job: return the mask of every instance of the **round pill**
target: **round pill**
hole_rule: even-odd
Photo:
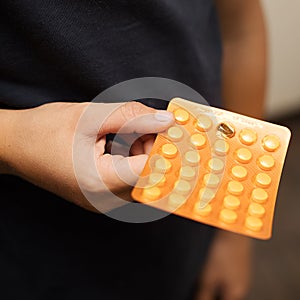
[[[202,203],[206,203],[214,199],[215,195],[215,192],[212,190],[208,188],[201,188],[199,192],[199,198]]]
[[[198,152],[196,151],[190,151],[186,152],[184,157],[186,162],[187,163],[193,166],[195,166],[199,164],[200,160],[200,156]]]
[[[170,143],[163,145],[162,148],[162,153],[165,157],[170,158],[174,158],[177,154],[177,147],[173,144],[168,144]]]
[[[211,205],[209,204],[208,204],[204,206],[200,206],[200,205],[198,202],[195,206],[195,207],[194,211],[201,216],[207,216],[211,213],[212,209]]]
[[[251,145],[255,143],[257,139],[257,135],[255,131],[251,129],[247,128],[246,128],[240,131],[239,138],[242,143],[246,145]]]
[[[227,209],[222,209],[220,213],[220,218],[223,222],[228,223],[230,224],[235,222],[237,219],[237,213],[234,211]]]
[[[268,194],[264,189],[260,188],[256,188],[252,191],[251,195],[251,199],[256,202],[258,203],[262,203],[266,202],[268,198]]]
[[[198,130],[203,131],[207,131],[211,128],[212,124],[212,122],[210,118],[204,115],[199,115],[196,120],[196,121],[195,125]]]
[[[271,183],[271,178],[268,174],[262,173],[258,173],[255,178],[255,183],[259,186],[265,188],[269,187]]]
[[[265,213],[265,208],[260,204],[256,203],[252,203],[249,205],[248,212],[251,216],[258,217],[262,217]]]
[[[155,200],[159,198],[161,194],[161,192],[159,188],[157,187],[153,187],[149,188],[145,188],[143,191],[143,196],[147,198],[148,199]]]
[[[194,179],[194,178],[196,174],[196,173],[195,169],[189,166],[185,166],[181,168],[180,172],[180,176],[181,178],[186,180],[190,180]]]
[[[178,141],[182,139],[183,135],[183,131],[178,127],[177,127],[174,126],[169,128],[167,134],[169,138],[173,141]]]
[[[274,167],[275,163],[275,162],[274,158],[270,155],[263,155],[258,158],[257,162],[260,168],[264,170],[270,170]]]
[[[234,195],[241,195],[243,193],[244,189],[243,185],[240,182],[236,181],[230,181],[228,184],[227,188],[228,192]]]
[[[171,164],[169,160],[162,158],[160,158],[156,160],[155,164],[155,168],[158,172],[162,172],[164,173],[170,171],[172,165]]]
[[[249,229],[253,231],[260,231],[263,225],[263,224],[262,220],[256,217],[252,216],[248,216],[246,219],[245,226]]]
[[[252,154],[248,149],[244,148],[240,148],[235,152],[235,156],[238,161],[242,163],[249,163],[252,158]]]
[[[185,203],[186,199],[184,196],[173,193],[173,194],[170,195],[168,199],[168,204],[174,208],[176,208],[180,206]]]
[[[240,205],[240,201],[237,197],[230,195],[229,195],[225,197],[223,203],[224,207],[230,209],[237,209]]]
[[[194,134],[190,137],[190,141],[193,146],[197,149],[201,149],[205,146],[206,142],[206,137],[201,134]]]
[[[191,184],[188,182],[184,180],[179,180],[175,183],[174,190],[174,191],[180,194],[186,194],[190,192],[191,190]]]
[[[245,167],[241,166],[235,166],[231,169],[231,173],[234,178],[238,180],[244,180],[247,176],[247,169]]]
[[[207,174],[206,174],[203,179],[204,183],[207,187],[214,188],[215,188],[219,185],[220,181],[219,177],[215,174],[211,173]]]
[[[165,184],[166,180],[166,178],[163,174],[159,173],[151,173],[149,176],[149,183],[152,185],[157,185],[161,186]]]
[[[209,169],[213,172],[217,173],[222,172],[224,168],[224,164],[223,160],[222,160],[218,158],[213,158],[209,160],[208,165]]]
[[[177,109],[177,111],[176,109],[174,113],[175,121],[179,124],[186,124],[188,121],[190,116],[188,112],[186,110],[182,109]]]
[[[275,151],[279,148],[280,144],[280,140],[277,136],[273,135],[268,135],[263,138],[262,143],[264,149],[271,152]]]
[[[219,140],[216,141],[214,145],[214,150],[216,154],[221,155],[226,155],[228,153],[229,149],[229,145],[227,141],[219,139]]]

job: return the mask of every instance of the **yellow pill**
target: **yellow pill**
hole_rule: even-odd
[[[280,140],[277,136],[273,135],[268,135],[263,138],[262,143],[264,149],[271,152],[275,151],[279,148],[280,144]]]
[[[225,197],[223,203],[224,207],[225,207],[229,209],[237,209],[240,205],[240,201],[237,197],[230,195],[229,195]]]
[[[218,173],[222,172],[224,168],[224,164],[223,160],[222,160],[218,158],[213,158],[209,160],[208,165],[209,169],[213,172]]]
[[[255,179],[255,183],[259,186],[265,188],[269,187],[271,183],[271,178],[268,174],[262,173],[260,173],[256,175]]]
[[[251,199],[256,202],[258,203],[262,203],[266,202],[268,198],[268,194],[264,189],[260,188],[256,188],[252,191],[251,195]]]
[[[246,168],[242,166],[235,166],[231,169],[231,173],[234,178],[238,180],[243,180],[247,177],[247,173],[248,173]]]
[[[180,172],[180,176],[181,178],[186,180],[190,180],[194,179],[194,178],[196,174],[196,173],[195,169],[189,166],[185,166],[181,168]]]
[[[149,176],[149,182],[151,185],[155,185],[162,186],[164,185],[166,181],[166,177],[163,174],[159,173],[151,173]]]
[[[257,139],[257,135],[255,131],[251,129],[247,128],[246,128],[240,131],[239,138],[242,143],[246,145],[251,145],[255,143]]]
[[[189,113],[185,110],[181,109],[177,109],[176,111],[175,109],[174,115],[175,119],[178,124],[186,124],[188,121],[190,117]]]
[[[183,180],[179,180],[175,183],[174,190],[174,191],[180,194],[183,194],[184,195],[190,192],[191,190],[191,184],[187,181]]]
[[[173,141],[177,141],[181,140],[183,136],[183,131],[178,127],[174,127],[174,126],[169,128],[167,134],[169,138]]]
[[[229,145],[227,141],[223,140],[219,139],[221,140],[217,140],[214,145],[214,150],[216,154],[221,155],[226,155],[228,153],[229,149]]]
[[[237,218],[237,213],[234,211],[227,209],[222,209],[220,213],[220,218],[223,222],[231,224],[236,222]]]
[[[203,179],[204,184],[208,187],[212,188],[216,188],[219,185],[220,181],[219,177],[215,174],[209,173],[211,174],[206,174]]]
[[[162,153],[165,157],[170,158],[174,158],[177,154],[178,151],[176,146],[173,144],[166,144],[162,146]]]
[[[190,151],[186,152],[184,156],[185,160],[186,163],[191,165],[194,166],[198,165],[200,161],[200,156],[198,152],[196,151]]]
[[[212,190],[208,188],[201,188],[199,192],[199,198],[202,203],[206,203],[211,201],[213,200],[215,196],[215,192]]]
[[[210,118],[204,115],[199,115],[197,118],[195,125],[198,130],[203,131],[207,131],[211,128],[212,124],[212,122]]]
[[[252,158],[252,154],[248,149],[244,148],[242,148],[238,149],[235,153],[235,156],[238,161],[242,163],[249,163]]]
[[[211,213],[212,209],[211,205],[209,204],[206,205],[202,207],[198,202],[197,204],[196,204],[194,209],[195,213],[199,214],[199,215],[204,217],[207,216]]]
[[[258,158],[257,163],[261,169],[266,170],[270,170],[274,167],[275,163],[275,162],[274,158],[270,155],[263,155]]]
[[[262,220],[258,218],[253,216],[250,216],[246,218],[245,226],[249,229],[253,231],[260,231],[262,228],[263,224]]]
[[[251,216],[257,217],[261,217],[264,216],[265,212],[265,208],[260,204],[256,203],[252,203],[249,205],[248,212]]]
[[[170,171],[170,170],[172,166],[169,160],[162,158],[158,158],[160,159],[156,160],[155,165],[155,169],[159,172],[165,173]]]
[[[197,149],[201,149],[205,146],[206,142],[206,137],[201,134],[194,134],[190,137],[190,141],[193,146]]]
[[[143,196],[147,198],[148,199],[155,200],[159,198],[161,194],[161,190],[157,187],[152,187],[150,188],[145,188],[143,191]]]
[[[240,182],[236,181],[230,181],[228,184],[227,188],[228,192],[234,195],[241,195],[243,193],[244,189],[243,185]]]
[[[184,204],[186,200],[186,198],[184,196],[176,194],[171,194],[168,199],[168,202],[169,206],[174,207],[172,208],[177,208]]]

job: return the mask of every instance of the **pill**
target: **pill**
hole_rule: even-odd
[[[210,204],[204,205],[206,206],[200,205],[200,203],[198,203],[196,204],[194,209],[195,213],[200,214],[198,215],[205,217],[203,216],[208,216],[211,212],[212,210],[212,206]]]
[[[203,131],[207,131],[211,128],[212,124],[212,122],[210,118],[204,115],[199,115],[196,120],[195,126],[198,130]]]
[[[221,155],[226,155],[228,153],[229,149],[229,145],[227,141],[221,139],[217,140],[214,144],[214,150],[216,154]]]
[[[196,174],[196,173],[195,169],[189,166],[183,166],[180,170],[180,176],[181,178],[186,180],[190,180],[194,179],[194,178]]]
[[[190,137],[190,141],[193,146],[197,149],[201,149],[205,146],[206,142],[206,137],[201,134],[194,134]]]
[[[167,132],[167,136],[173,141],[178,141],[182,139],[183,135],[183,130],[178,127],[172,126],[174,127],[170,127]]]
[[[208,163],[208,165],[209,169],[213,172],[218,173],[222,172],[224,168],[224,164],[223,160],[222,160],[218,158],[211,158]]]
[[[199,164],[200,160],[200,154],[196,151],[187,151],[184,156],[185,160],[186,163],[190,165],[195,166]]]
[[[246,168],[242,166],[234,166],[231,170],[231,174],[235,179],[239,180],[243,180],[247,177],[247,173],[248,173]]]
[[[255,143],[257,139],[257,135],[255,131],[251,129],[247,128],[245,128],[240,131],[239,138],[242,143],[246,145],[251,145]]]
[[[271,152],[275,151],[279,148],[280,144],[280,140],[277,136],[273,135],[268,135],[263,138],[262,143],[264,149]]]
[[[251,199],[256,202],[258,203],[262,203],[266,202],[268,198],[268,194],[264,189],[260,188],[256,188],[252,191],[251,195]]]
[[[249,215],[257,217],[262,217],[265,213],[265,209],[261,204],[255,203],[251,203],[249,206],[248,211]]]
[[[186,110],[182,109],[178,109],[176,110],[175,110],[174,114],[175,120],[177,123],[182,125],[187,123],[190,117],[189,113]]]
[[[168,172],[170,171],[171,167],[172,166],[170,161],[166,159],[162,158],[160,158],[156,160],[155,165],[155,169],[159,172],[164,172],[162,173]]]
[[[243,148],[239,148],[235,153],[235,157],[239,162],[244,163],[249,163],[252,158],[252,154],[249,149]]]
[[[201,188],[199,192],[199,198],[202,203],[206,203],[211,201],[213,200],[215,196],[215,192],[212,190],[208,188]]]
[[[256,217],[252,216],[248,216],[246,219],[245,226],[249,229],[255,231],[260,231],[263,225],[263,224],[262,220]]]
[[[174,187],[174,191],[180,194],[183,194],[184,195],[190,192],[191,190],[191,184],[187,181],[183,180],[179,180],[175,183]]]
[[[215,174],[211,173],[204,175],[203,181],[206,186],[210,188],[215,188],[219,185],[220,181],[219,177]]]
[[[261,169],[266,170],[270,170],[274,167],[275,163],[275,162],[274,158],[270,155],[263,155],[258,158],[257,163]]]
[[[185,203],[186,199],[184,196],[178,194],[172,193],[168,198],[168,203],[171,207],[175,208],[179,207],[183,204]]]
[[[173,144],[167,143],[169,144],[164,144],[162,147],[162,153],[165,157],[170,158],[174,158],[177,154],[178,151],[176,146]]]
[[[235,129],[233,125],[227,122],[221,122],[217,127],[217,131],[218,135],[226,138],[230,138],[234,137],[235,133]]]
[[[255,183],[259,186],[265,188],[269,187],[271,183],[271,178],[268,174],[262,173],[258,173],[255,177]]]
[[[231,181],[228,183],[227,190],[228,192],[234,195],[241,195],[243,193],[244,189],[243,185],[240,182],[236,181]]]
[[[149,188],[145,188],[143,191],[143,196],[147,198],[148,199],[155,200],[159,198],[161,194],[161,190],[157,187],[151,187]]]
[[[222,209],[220,213],[220,218],[223,222],[231,224],[231,223],[235,223],[237,219],[237,213],[234,211],[227,209]]]
[[[149,182],[151,185],[155,185],[162,186],[164,185],[166,181],[166,177],[163,174],[159,173],[151,173],[149,176]]]
[[[229,195],[225,197],[223,203],[224,207],[230,209],[237,209],[240,205],[240,201],[237,197],[232,195]]]

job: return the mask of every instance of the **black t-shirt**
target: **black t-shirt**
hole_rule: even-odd
[[[125,80],[140,77],[162,77],[177,80],[192,87],[214,106],[220,106],[220,75],[221,49],[218,25],[212,0],[53,0],[1,0],[0,5],[0,102],[1,108],[28,108],[52,101],[89,101],[106,88]],[[172,215],[158,221],[142,224],[133,224],[116,221],[104,215],[99,215],[86,211],[26,182],[14,177],[1,175],[0,180],[1,193],[0,226],[0,299],[188,299],[192,293],[197,274],[202,267],[213,230],[207,226]],[[152,101],[153,106],[159,106],[159,102]]]

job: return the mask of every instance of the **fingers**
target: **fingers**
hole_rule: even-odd
[[[145,133],[157,133],[166,130],[174,121],[173,114],[169,112],[162,110],[156,110],[137,102],[128,102],[124,104],[115,104],[114,110],[112,105],[102,107],[107,110],[106,115],[108,116],[103,123],[98,134],[102,135],[110,133]]]

